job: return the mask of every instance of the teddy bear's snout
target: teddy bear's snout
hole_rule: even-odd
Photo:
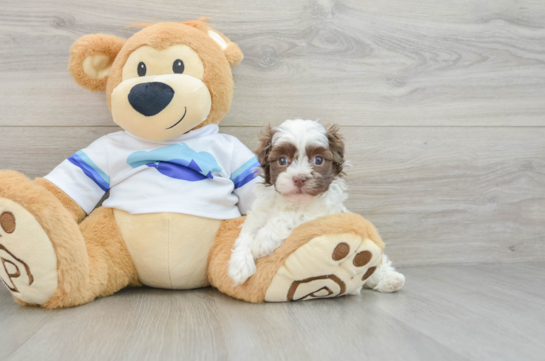
[[[169,105],[174,95],[174,90],[168,85],[162,82],[150,82],[146,83],[141,83],[133,86],[128,96],[129,102],[134,109],[145,116],[153,116],[159,113]]]

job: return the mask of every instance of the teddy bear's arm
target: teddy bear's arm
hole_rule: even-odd
[[[262,182],[262,178],[258,176],[260,164],[254,153],[249,149],[238,139],[232,136],[227,136],[227,141],[232,144],[230,174],[230,179],[233,183],[234,187],[233,193],[238,197],[238,201],[237,205],[241,214],[246,215],[256,200],[256,196],[254,189],[257,183]]]
[[[109,189],[111,186],[110,172],[108,167],[109,159],[107,150],[109,142],[108,135],[100,138],[87,147],[75,153],[59,165],[44,178],[57,188],[54,188],[48,185],[50,191],[57,194],[57,189],[60,190],[79,206],[85,213],[90,214]],[[68,200],[65,200],[62,204],[67,204],[70,210],[74,205]],[[56,197],[65,198],[62,194]]]
[[[45,188],[57,198],[62,204],[74,217],[77,223],[80,223],[87,215],[85,211],[81,208],[77,202],[76,202],[69,196],[57,186],[46,179],[42,178],[35,178],[34,183]]]

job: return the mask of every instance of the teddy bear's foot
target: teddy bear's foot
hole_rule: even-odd
[[[235,240],[238,238],[244,218],[223,221],[209,255],[208,274],[211,285],[230,296],[253,303],[304,300],[316,298],[340,296],[355,292],[367,282],[381,261],[384,248],[384,244],[374,226],[358,214],[348,213],[340,213],[315,219],[297,227],[281,246],[271,254],[256,260],[256,272],[244,284],[236,285],[228,275],[228,266]]]
[[[369,277],[374,273],[382,258],[382,250],[375,242],[352,233],[343,234],[327,235],[316,237],[292,253],[278,270],[265,294],[265,302],[278,302],[306,300],[341,296],[355,292],[361,288]]]
[[[26,303],[40,305],[46,303],[52,296],[58,285],[57,272],[57,257],[50,239],[42,227],[33,215],[19,204],[6,198],[0,198],[0,278],[15,298]]]

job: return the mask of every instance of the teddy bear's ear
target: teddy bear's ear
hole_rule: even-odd
[[[105,91],[108,74],[114,60],[125,42],[125,40],[113,36],[101,34],[93,34],[84,36],[77,40],[73,45],[70,52],[69,69],[74,80],[83,87],[95,91]]]
[[[228,38],[221,34],[212,30],[208,30],[208,34],[222,49],[228,61],[231,66],[235,66],[239,64],[242,60],[244,56],[243,55],[238,45],[230,41]]]

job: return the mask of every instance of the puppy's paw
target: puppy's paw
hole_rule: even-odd
[[[252,247],[252,252],[255,258],[259,258],[267,256],[273,253],[279,246],[280,245],[276,242],[268,241],[264,242],[258,242],[253,246]]]
[[[397,291],[401,289],[405,282],[405,276],[398,272],[394,272],[384,275],[383,277],[375,288],[378,292],[389,293]]]
[[[256,238],[251,245],[251,250],[253,255],[256,259],[267,256],[273,253],[276,249],[282,245],[283,241],[282,239],[279,240],[275,239],[270,235],[264,235],[263,232],[259,232],[256,237]]]
[[[228,275],[233,281],[235,285],[239,285],[245,283],[247,279],[253,275],[256,271],[256,267],[254,259],[250,251],[235,249],[232,254],[229,264]]]

